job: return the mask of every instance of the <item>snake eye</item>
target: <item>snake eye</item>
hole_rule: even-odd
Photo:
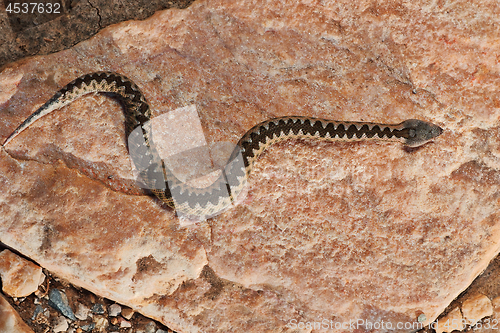
[[[415,138],[416,136],[416,130],[412,128],[413,129],[409,129],[409,137],[411,138]]]

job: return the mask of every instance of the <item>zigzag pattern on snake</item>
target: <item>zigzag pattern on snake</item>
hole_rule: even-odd
[[[109,93],[123,104],[125,116],[125,126],[127,139],[136,127],[141,129],[143,139],[128,145],[130,156],[143,156],[140,160],[133,160],[144,182],[159,199],[180,213],[190,216],[209,217],[218,213],[231,204],[242,190],[257,158],[268,146],[278,141],[293,138],[312,138],[330,141],[381,140],[399,141],[407,146],[414,147],[420,146],[440,135],[443,131],[440,127],[431,123],[414,119],[407,120],[397,124],[385,124],[361,122],[347,122],[297,116],[284,117],[271,119],[256,125],[248,131],[239,141],[220,177],[210,186],[204,189],[190,187],[178,179],[165,165],[159,155],[149,134],[151,114],[150,108],[144,96],[136,84],[124,76],[113,72],[99,72],[81,76],[68,84],[26,119],[4,142],[4,146],[41,117],[70,103],[83,95],[95,92]]]

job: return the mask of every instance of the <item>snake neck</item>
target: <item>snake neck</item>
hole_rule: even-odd
[[[271,145],[277,142],[289,139],[316,139],[326,141],[350,141],[373,140],[398,141],[405,144],[410,134],[408,129],[401,124],[383,124],[364,122],[342,122],[316,118],[302,117],[282,117],[265,121],[255,126],[246,133],[238,142],[238,146],[241,150],[246,168],[251,168],[254,162],[265,149]]]

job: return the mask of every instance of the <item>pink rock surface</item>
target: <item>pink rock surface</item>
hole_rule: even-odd
[[[16,311],[9,303],[4,297],[4,296],[0,294],[0,332],[11,333],[34,333],[27,324],[25,324],[19,315]]]
[[[23,258],[22,258],[8,250],[0,251],[0,274],[3,292],[12,297],[24,297],[28,296],[37,290],[40,283],[43,282],[43,275],[41,267]]]
[[[411,152],[388,142],[336,143],[289,141],[272,146],[258,161],[249,181],[248,195],[238,206],[204,223],[184,228],[174,214],[135,185],[125,146],[123,118],[119,104],[101,95],[87,96],[37,122],[0,152],[0,240],[31,258],[61,277],[159,320],[180,332],[324,331],[325,326],[360,320],[373,323],[414,322],[422,312],[431,321],[479,274],[499,251],[500,154],[499,43],[495,27],[499,25],[500,10],[493,2],[379,3],[368,1],[198,1],[186,10],[167,10],[141,22],[130,21],[107,28],[92,39],[63,52],[12,64],[0,73],[0,90],[5,101],[0,106],[0,136],[5,139],[24,119],[65,84],[82,74],[102,70],[123,73],[140,86],[156,115],[196,103],[208,142],[236,142],[249,128],[261,121],[278,116],[301,115],[333,119],[396,123],[411,117],[431,121],[443,127],[446,131],[432,143]],[[313,322],[324,324],[313,329]]]

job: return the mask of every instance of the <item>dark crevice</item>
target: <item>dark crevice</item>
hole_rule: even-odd
[[[0,22],[0,29],[3,33],[4,39],[0,39],[0,71],[8,64],[33,55],[46,55],[70,48],[78,43],[91,37],[107,26],[124,21],[136,19],[145,19],[151,16],[157,11],[172,8],[184,9],[190,6],[195,0],[161,0],[150,2],[140,2],[129,0],[113,0],[108,2],[93,0],[82,1],[60,0],[47,0],[42,3],[60,3],[60,12],[56,14],[38,13],[21,14],[7,13],[8,18]],[[8,0],[7,2],[16,2]]]
[[[100,12],[99,7],[94,6],[90,0],[87,1],[90,6],[97,11],[96,12],[96,13],[99,19],[98,18],[98,22],[99,30],[102,29],[101,22],[102,22],[102,18]]]
[[[113,175],[104,176],[100,178],[95,177],[94,178],[90,172],[85,172],[84,168],[92,171],[91,166],[95,164],[95,163],[85,161],[71,154],[65,153],[59,150],[53,152],[49,157],[47,153],[44,154],[50,161],[43,161],[39,158],[35,157],[15,156],[18,154],[13,154],[9,152],[2,146],[3,151],[12,159],[19,163],[22,162],[32,162],[56,168],[54,164],[55,161],[59,161],[63,166],[69,170],[73,170],[90,179],[97,182],[106,188],[114,192],[119,192],[128,195],[138,195],[140,196],[148,194],[146,190],[140,190],[140,192],[132,191],[130,187],[125,179],[118,178]],[[123,184],[120,186],[115,187],[110,184]],[[96,168],[99,169],[103,169],[103,166]],[[105,180],[109,180],[108,184]]]

